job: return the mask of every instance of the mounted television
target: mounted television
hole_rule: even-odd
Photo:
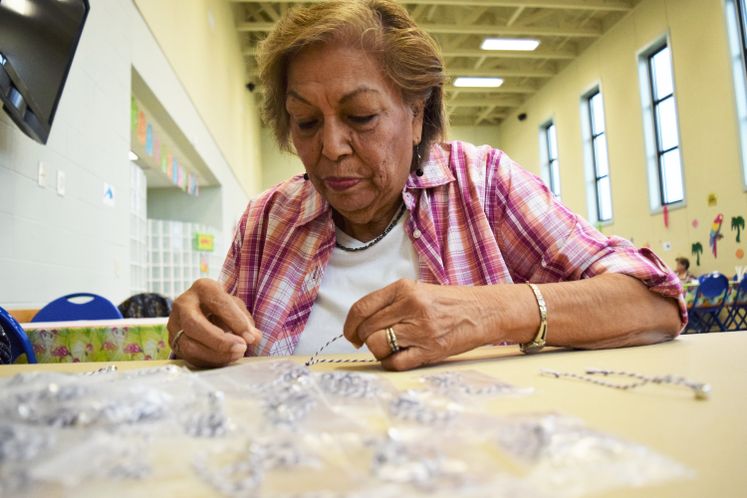
[[[5,111],[25,134],[43,145],[47,142],[58,103],[90,8],[88,0],[0,0],[0,100]]]

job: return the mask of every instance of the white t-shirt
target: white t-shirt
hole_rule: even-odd
[[[402,217],[392,230],[376,244],[366,249],[355,252],[348,252],[335,247],[322,279],[320,289],[306,325],[294,352],[295,355],[309,356],[315,353],[328,341],[343,332],[343,325],[350,307],[362,297],[402,278],[416,280],[418,273],[418,260],[413,246],[404,229],[406,216]],[[356,351],[352,344],[342,337],[325,348],[324,353],[348,353]],[[337,242],[346,247],[359,247],[365,244],[347,235],[337,228]],[[367,351],[365,346],[358,351]]]

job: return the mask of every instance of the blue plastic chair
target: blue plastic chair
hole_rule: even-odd
[[[745,274],[737,287],[736,294],[734,299],[729,308],[729,313],[725,322],[725,326],[727,330],[740,330],[747,329],[747,274]]]
[[[716,325],[721,332],[727,329],[719,316],[724,307],[729,291],[729,283],[727,277],[717,272],[714,272],[700,277],[693,305],[689,311],[689,322],[686,330],[693,330],[699,333],[708,332]]]
[[[0,306],[0,324],[10,339],[11,347],[11,362],[14,362],[21,354],[26,354],[28,363],[37,363],[31,342],[23,329],[17,321],[4,309]]]
[[[70,321],[77,320],[89,320],[122,319],[123,317],[121,313],[114,304],[104,297],[91,293],[74,293],[59,298],[49,303],[39,310],[32,320],[32,322]],[[82,303],[78,303],[72,300],[82,298],[88,300]]]

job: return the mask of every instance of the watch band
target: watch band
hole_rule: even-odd
[[[539,307],[540,319],[540,324],[536,335],[531,342],[520,344],[520,348],[523,353],[528,354],[535,353],[543,349],[546,343],[547,333],[547,307],[544,299],[537,285],[531,283],[527,283],[533,292]]]

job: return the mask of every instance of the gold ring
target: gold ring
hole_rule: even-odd
[[[401,349],[398,343],[393,327],[390,326],[386,329],[387,339],[389,345],[392,353],[398,353]]]
[[[176,333],[172,342],[171,347],[172,350],[175,354],[179,354],[179,351],[178,342],[184,332],[184,329],[179,329]]]

